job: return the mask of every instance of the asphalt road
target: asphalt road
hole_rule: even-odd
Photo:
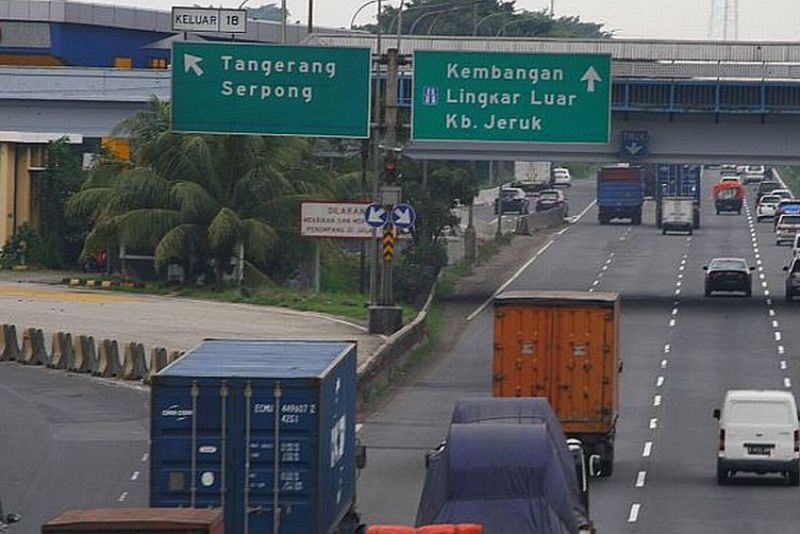
[[[592,514],[599,533],[781,533],[798,531],[795,505],[800,493],[776,477],[744,477],[731,487],[718,487],[715,478],[717,427],[711,414],[727,389],[743,387],[790,389],[800,380],[800,364],[794,357],[800,346],[800,331],[794,326],[800,318],[800,304],[783,302],[783,268],[789,251],[774,244],[770,223],[750,223],[747,216],[716,215],[706,193],[701,228],[692,235],[663,235],[654,227],[652,209],[641,227],[622,225],[599,226],[594,208],[555,241],[510,285],[510,289],[614,290],[623,294],[622,350],[625,366],[621,381],[621,402],[614,476],[592,482]],[[401,389],[387,406],[364,421],[361,436],[369,450],[369,466],[359,480],[359,504],[370,522],[413,523],[424,473],[424,452],[443,439],[455,400],[466,395],[490,395],[492,313],[486,308],[472,319],[449,354],[413,383]],[[703,266],[713,256],[741,256],[756,264],[754,297],[703,297]],[[593,197],[592,190],[578,185],[569,193],[574,214]],[[707,193],[715,177],[709,174],[704,180]]]

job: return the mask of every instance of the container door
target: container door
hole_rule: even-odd
[[[493,363],[493,397],[550,397],[551,385],[552,322],[553,310],[545,307],[502,306],[496,309],[494,358]]]
[[[554,336],[554,380],[551,402],[567,432],[572,431],[567,427],[576,424],[600,423],[606,401],[604,397],[606,374],[604,368],[606,353],[609,349],[606,344],[607,323],[611,313],[601,308],[560,308],[554,310],[553,328]]]
[[[226,383],[205,383],[195,384],[196,396],[192,394],[193,386],[189,383],[174,386],[154,385],[152,398],[151,465],[151,481],[150,504],[156,507],[195,507],[199,508],[218,507],[222,505],[224,487],[230,489],[229,468],[231,459],[230,441],[230,427],[233,416],[233,407],[227,394],[230,389]],[[231,523],[230,508],[226,506],[225,523]],[[229,440],[221,440],[223,428]]]
[[[269,381],[253,381],[244,383],[237,393],[237,426],[238,430],[236,456],[237,490],[242,497],[236,515],[238,521],[234,529],[226,528],[226,533],[249,534],[273,532],[274,509],[275,455],[276,436],[279,443],[278,503],[280,510],[280,534],[290,534],[303,532],[318,533],[315,503],[318,497],[316,492],[318,451],[318,388],[311,380],[293,379],[281,383],[280,397],[276,398],[275,382]],[[279,405],[279,434],[275,434],[275,405]]]

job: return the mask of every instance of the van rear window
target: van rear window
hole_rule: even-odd
[[[761,401],[737,401],[730,406],[729,411],[726,415],[727,420],[734,423],[788,424],[793,424],[793,419],[789,403]]]

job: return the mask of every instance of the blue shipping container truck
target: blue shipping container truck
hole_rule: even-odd
[[[701,165],[685,164],[666,164],[657,166],[656,171],[655,197],[656,201],[656,224],[660,229],[662,216],[662,200],[666,197],[690,197],[694,198],[693,223],[694,229],[698,229],[700,224],[701,181],[702,171]]]
[[[281,534],[320,534],[333,532],[345,517],[353,519],[355,495],[355,430],[356,344],[346,342],[232,340],[207,340],[153,377],[151,394],[151,507],[224,507],[226,534],[272,533],[276,503]],[[276,443],[280,458],[276,463]]]
[[[642,210],[644,198],[644,188],[643,171],[641,167],[620,165],[601,168],[597,174],[597,193],[598,219],[601,224],[607,224],[613,219],[621,218],[630,219],[632,224],[637,225],[641,224],[642,218]]]

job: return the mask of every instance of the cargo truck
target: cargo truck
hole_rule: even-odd
[[[746,192],[744,186],[738,183],[730,181],[720,181],[714,185],[712,193],[715,204],[715,208],[718,215],[724,212],[732,212],[741,213]]]
[[[546,397],[553,408],[567,437],[580,439],[588,454],[599,455],[599,471],[602,476],[613,474],[615,433],[618,416],[618,375],[623,368],[619,355],[620,296],[612,292],[514,291],[502,293],[494,299],[495,319],[494,324],[493,397]]]
[[[661,229],[663,216],[663,202],[665,198],[691,198],[693,203],[692,217],[694,229],[700,229],[701,177],[703,168],[699,165],[680,164],[670,164],[668,165],[658,165],[656,171],[655,199],[656,203],[656,225]]]
[[[597,175],[597,193],[598,219],[601,224],[607,224],[613,219],[630,219],[632,224],[637,225],[641,224],[644,193],[643,171],[641,167],[620,165],[600,168]]]
[[[358,525],[355,503],[356,440],[355,435],[356,345],[348,342],[238,340],[207,340],[153,377],[151,392],[150,507],[223,508],[226,534],[254,534],[264,532],[322,534],[354,532]]]

